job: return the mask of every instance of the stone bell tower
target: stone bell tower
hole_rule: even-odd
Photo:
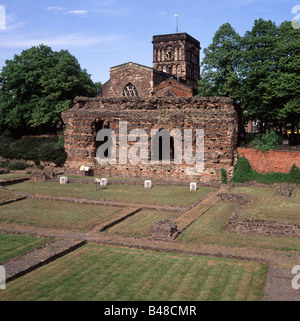
[[[193,88],[197,88],[197,80],[200,79],[200,42],[195,39],[186,33],[174,33],[176,34],[161,35],[153,36],[153,68],[163,71],[186,81],[188,85],[192,86]]]

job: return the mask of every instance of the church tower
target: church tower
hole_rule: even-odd
[[[196,89],[197,87],[197,80],[200,79],[200,42],[195,39],[186,33],[174,33],[176,34],[161,35],[153,36],[153,68],[171,74],[177,78],[185,80],[187,84]]]

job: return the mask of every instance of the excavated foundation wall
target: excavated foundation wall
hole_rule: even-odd
[[[150,179],[159,179],[179,181],[216,182],[221,180],[221,168],[226,169],[229,178],[232,174],[234,161],[236,156],[236,147],[238,132],[238,117],[231,99],[220,97],[203,98],[199,97],[179,98],[153,98],[149,99],[127,98],[92,98],[76,97],[74,107],[66,111],[62,115],[66,127],[65,136],[65,148],[68,155],[66,166],[66,172],[78,175],[80,166],[89,166],[93,175],[104,177],[124,177]],[[165,129],[170,132],[174,129],[179,129],[184,137],[184,129],[192,129],[194,134],[199,129],[204,129],[204,171],[199,175],[187,175],[187,169],[194,166],[184,163],[177,165],[171,160],[170,164],[151,164],[151,133],[152,129]],[[126,121],[128,133],[135,129],[142,129],[146,131],[149,138],[149,164],[133,164],[129,161],[125,164],[120,164],[118,159],[119,151],[119,127],[120,121]],[[117,165],[100,165],[95,158],[97,149],[99,145],[96,140],[97,132],[103,128],[109,128],[116,134],[117,150]],[[193,144],[192,149],[195,154],[196,148],[196,138],[193,134]],[[128,143],[128,149],[134,144]]]

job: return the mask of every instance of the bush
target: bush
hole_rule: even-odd
[[[21,162],[15,162],[17,163],[12,163],[7,167],[11,170],[24,170],[30,167],[31,167],[31,166],[25,163]]]
[[[245,157],[240,157],[237,162],[234,168],[234,174],[231,182],[243,183],[248,181],[256,181],[260,183],[266,184],[279,183],[293,183],[300,184],[300,169],[294,164],[288,174],[279,172],[275,173],[260,174],[253,170],[250,165],[248,161]]]
[[[291,182],[298,183],[300,183],[300,169],[294,164],[291,169],[289,173],[290,179],[291,177]]]
[[[52,143],[47,144],[43,145],[39,151],[39,155],[38,156],[40,161],[47,161],[55,163],[56,166],[62,165],[65,161],[67,156],[64,150],[64,148],[58,147],[58,149],[56,144],[52,142]]]
[[[227,184],[228,180],[227,182],[227,173],[225,169],[223,168],[221,168],[221,174],[222,184]]]
[[[31,167],[31,166],[25,163],[21,162],[11,163],[8,161],[4,161],[0,163],[0,167],[4,167],[9,169],[12,170],[24,170],[30,167]]]
[[[250,143],[251,146],[256,149],[263,150],[261,151],[273,150],[277,147],[279,140],[279,138],[274,130],[269,130],[271,131],[267,133],[262,135],[256,135],[255,137]]]
[[[244,157],[240,157],[234,167],[234,172],[233,177],[231,181],[234,182],[238,182],[242,183],[247,181],[251,181],[254,180],[254,179],[256,172],[252,170],[248,160]]]
[[[39,137],[26,137],[22,139],[16,140],[11,140],[5,139],[1,140],[0,149],[0,156],[10,159],[19,159],[30,160],[34,161],[36,165],[40,165],[40,161],[46,161],[53,162],[57,166],[63,165],[65,161],[67,156],[64,149],[63,144],[63,135],[59,138]]]

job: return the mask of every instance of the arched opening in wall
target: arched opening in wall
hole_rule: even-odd
[[[124,88],[122,92],[121,96],[126,97],[139,97],[138,91],[136,87],[130,82],[124,87]]]
[[[170,134],[168,130],[164,129],[160,129],[152,138],[152,147],[151,152],[152,150],[151,160],[156,161],[165,161],[167,162],[171,160],[174,160],[174,139]]]
[[[108,142],[109,138],[110,137],[106,136],[105,135],[104,140],[98,142],[96,138],[99,131],[105,129],[110,129],[110,123],[109,121],[99,120],[95,122],[95,131],[96,135],[95,136],[95,150],[94,157],[96,157],[97,152],[99,148]],[[109,155],[109,150],[111,146],[112,148],[112,144],[109,144],[104,152],[104,157],[106,157],[106,159]]]
[[[173,97],[176,97],[175,93],[170,90],[166,92],[164,96],[165,97],[171,97],[169,98]]]

